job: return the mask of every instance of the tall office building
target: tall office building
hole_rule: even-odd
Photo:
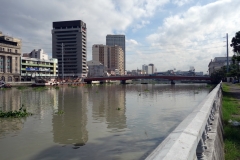
[[[62,77],[69,77],[75,75],[73,76],[83,77],[87,76],[87,32],[86,23],[80,20],[75,20],[71,21],[67,21],[53,22],[52,37],[52,57],[58,59],[58,67],[59,73],[58,75]],[[63,60],[62,58],[63,55]]]
[[[108,68],[107,69],[107,70],[110,74],[114,72],[115,74],[120,75],[124,75],[124,53],[122,47],[116,45],[114,46],[110,46],[99,44],[92,46],[92,57],[94,61],[97,61],[101,63]]]
[[[106,45],[110,46],[114,46],[117,45],[121,47],[122,47],[124,54],[124,73],[126,69],[126,59],[125,44],[125,35],[107,35],[106,38]]]

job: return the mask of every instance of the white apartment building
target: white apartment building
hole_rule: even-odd
[[[143,66],[142,64],[142,69],[143,73],[148,74],[154,74],[156,72],[156,68],[155,68],[154,64],[150,64],[148,65],[144,64]]]
[[[211,76],[211,74],[215,71],[220,69],[224,66],[227,66],[227,57],[216,57],[212,60],[211,60],[208,66],[209,76]],[[229,57],[228,60],[229,66],[232,62],[232,57]]]
[[[103,65],[103,64],[98,61],[90,60],[92,61],[87,61],[88,71],[88,77],[100,77],[107,76],[107,67]]]
[[[147,74],[148,69],[148,65],[144,64],[143,66],[142,64],[142,70],[144,74]]]
[[[124,67],[124,53],[122,47],[115,45],[116,46],[111,46],[100,44],[96,44],[92,46],[92,57],[93,61],[97,61],[101,63],[105,66],[107,67],[107,71],[112,74],[115,73],[115,74],[124,75],[125,72]]]
[[[49,58],[48,59],[48,54],[43,51],[45,50],[41,49],[35,50],[35,48],[32,52],[28,53],[24,53],[23,56],[24,57],[34,58],[44,60],[48,60]]]

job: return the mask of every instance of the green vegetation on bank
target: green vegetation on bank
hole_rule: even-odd
[[[29,88],[26,86],[19,86],[15,88],[18,88],[16,89],[23,90]]]
[[[236,160],[240,158],[240,154],[239,156],[240,150],[240,128],[235,126],[232,126],[231,123],[229,123],[230,120],[235,121],[240,121],[240,112],[239,103],[229,92],[229,87],[227,84],[223,84],[222,86],[223,92],[223,98],[222,102],[223,108],[222,107],[223,114],[224,134],[224,144],[225,160]]]
[[[44,86],[45,87],[39,86],[41,87],[33,87],[33,90],[37,91],[41,91],[48,90],[48,88]]]
[[[32,113],[26,112],[28,111],[24,108],[22,107],[18,110],[20,111],[7,111],[9,112],[0,111],[0,118],[11,118],[9,117],[14,118],[26,117],[32,115]]]

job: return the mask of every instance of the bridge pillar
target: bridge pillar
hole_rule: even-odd
[[[175,83],[172,79],[171,81],[171,84],[174,85],[175,85]]]
[[[121,84],[126,84],[126,80],[121,80]]]
[[[92,81],[87,81],[87,84],[92,84]]]

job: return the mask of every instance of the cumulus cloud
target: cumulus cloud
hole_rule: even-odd
[[[173,4],[175,4],[179,6],[182,6],[192,1],[190,0],[173,0],[173,2],[172,0]]]
[[[127,28],[132,25],[139,24],[136,28],[140,28],[149,22],[142,20],[144,18],[152,17],[157,9],[168,2],[168,0],[164,0],[160,1],[156,0],[123,0],[119,1],[111,0],[106,0],[102,1],[96,0],[87,1],[81,0],[73,0],[69,1],[57,0],[43,0],[39,1],[23,0],[21,1],[9,0],[7,1],[2,1],[0,7],[1,13],[0,11],[1,21],[0,28],[5,34],[7,33],[13,36],[21,38],[23,41],[23,52],[29,52],[36,47],[45,49],[49,53],[51,53],[51,36],[52,22],[57,21],[78,20],[78,19],[82,20],[87,24],[88,34],[88,59],[91,59],[91,46],[94,44],[105,44],[105,38],[107,34],[120,33],[124,34]]]
[[[142,64],[154,63],[159,70],[166,70],[172,67],[179,69],[188,69],[192,64],[198,70],[206,71],[209,60],[217,56],[223,56],[226,51],[222,37],[229,32],[229,37],[234,36],[239,29],[240,23],[239,19],[240,15],[240,3],[236,0],[217,0],[211,3],[203,5],[198,4],[178,13],[177,12],[166,12],[168,9],[176,5],[181,6],[185,4],[190,4],[191,0],[117,0],[106,0],[102,1],[96,0],[87,1],[81,0],[73,0],[69,1],[57,0],[43,0],[39,1],[23,0],[19,1],[11,0],[6,1],[2,1],[0,7],[0,14],[1,18],[0,29],[5,34],[20,38],[23,40],[22,52],[29,52],[33,49],[43,48],[47,53],[51,54],[52,40],[51,30],[53,21],[82,20],[87,24],[87,42],[88,60],[91,60],[91,50],[93,44],[105,44],[107,34],[126,34],[127,41],[126,42],[127,47],[126,50],[127,69],[140,68]]]
[[[126,40],[127,45],[130,45],[128,46],[133,45],[138,45],[138,42],[137,41],[133,39],[128,39],[130,40]]]
[[[143,20],[139,23],[141,24],[136,24],[133,28],[134,33],[135,32],[140,29],[144,27],[151,22]]]
[[[236,1],[232,0],[220,0],[206,5],[200,6],[194,6],[190,8],[184,13],[178,14],[165,18],[163,25],[159,26],[158,31],[152,34],[147,37],[148,42],[153,45],[151,46],[160,50],[157,52],[153,52],[147,57],[149,58],[160,57],[156,60],[155,58],[155,63],[160,62],[163,70],[172,65],[173,66],[180,69],[188,69],[188,65],[189,66],[193,65],[198,71],[200,70],[206,72],[209,61],[216,56],[226,56],[226,50],[223,46],[225,45],[224,41],[223,36],[227,33],[234,36],[234,33],[239,30],[240,21],[236,21],[240,15],[239,8],[240,10],[240,4]],[[166,57],[168,57],[168,61],[164,61]]]

